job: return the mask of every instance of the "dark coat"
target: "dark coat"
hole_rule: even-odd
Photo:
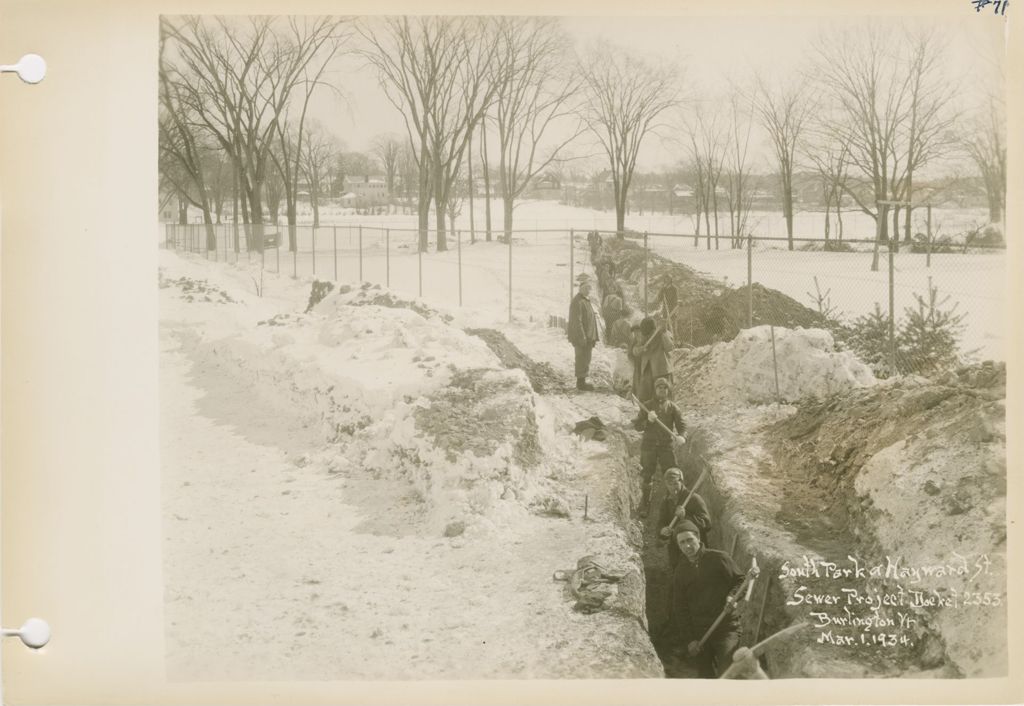
[[[711,525],[711,517],[707,506],[701,495],[695,492],[686,506],[686,519],[698,527],[702,544],[708,545],[708,535]],[[676,508],[680,506],[689,494],[689,490],[685,486],[675,498],[665,497],[662,501],[659,511],[659,518],[658,525],[659,531],[669,526],[675,516]],[[670,566],[674,567],[682,554],[672,535],[668,539],[668,553]]]
[[[641,409],[634,423],[634,428],[643,432],[642,446],[647,448],[672,445],[673,438],[657,423],[648,421],[646,412]],[[670,400],[666,400],[664,404],[660,404],[655,400],[648,400],[643,403],[648,410],[655,411],[658,417],[667,428],[681,435],[685,433],[686,427],[678,406]]]
[[[674,570],[672,585],[672,622],[683,643],[699,640],[711,626],[725,607],[728,596],[742,584],[744,576],[726,553],[701,546],[694,563],[682,556]],[[739,617],[734,609],[720,624],[715,633],[739,629]]]
[[[595,311],[589,298],[578,292],[571,301],[567,329],[568,339],[573,346],[580,347],[594,346],[598,339],[598,331]]]

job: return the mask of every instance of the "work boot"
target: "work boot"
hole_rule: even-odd
[[[581,391],[594,391],[594,386],[586,382],[586,378],[577,378],[577,389]]]

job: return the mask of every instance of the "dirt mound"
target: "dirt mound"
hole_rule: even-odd
[[[702,276],[687,266],[649,252],[646,256],[649,291],[648,301],[652,306],[658,291],[669,282],[676,287],[680,304],[672,321],[677,343],[699,346],[732,339],[748,323],[748,287],[734,288]],[[641,245],[626,239],[605,238],[592,248],[591,258],[597,272],[601,297],[614,279],[620,279],[632,290],[636,300],[643,302],[644,265],[645,253]],[[799,327],[833,328],[834,323],[784,294],[755,283],[753,287],[753,326],[769,324],[790,328]]]
[[[189,302],[204,302],[220,304],[238,302],[228,292],[211,284],[206,279],[196,279],[185,276],[177,278],[165,278],[162,271],[158,271],[158,288],[165,289],[173,287],[180,290],[180,299]]]
[[[468,453],[478,458],[488,457],[500,452],[502,446],[509,443],[512,453],[511,460],[523,466],[532,467],[537,465],[542,454],[538,442],[538,429],[531,398],[523,393],[522,379],[489,369],[473,369],[454,372],[448,386],[437,394],[430,396],[430,405],[417,408],[415,416],[417,427],[432,438],[435,445],[444,450],[449,463],[456,464],[461,454]]]
[[[919,579],[915,588],[958,597],[955,603],[939,605],[925,617],[931,633],[941,637],[945,657],[932,657],[931,661],[954,668],[958,674],[975,677],[1006,674],[1005,569],[1006,536],[1005,366],[988,363],[963,370],[943,383],[911,377],[801,405],[796,414],[765,429],[764,438],[781,478],[784,498],[776,519],[805,545],[829,557],[853,552],[895,558],[907,566],[971,566],[958,574]],[[968,601],[974,593],[997,602],[973,609]]]
[[[500,332],[493,329],[465,329],[466,333],[481,338],[495,354],[505,367],[522,369],[526,374],[534,391],[540,394],[556,393],[569,391],[571,386],[568,380],[561,375],[548,363],[534,361],[524,354]]]

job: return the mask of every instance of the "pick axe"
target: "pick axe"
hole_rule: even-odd
[[[755,555],[752,559],[751,566],[738,589],[727,598],[726,603],[722,610],[712,625],[711,625],[698,642],[693,654],[699,653],[712,634],[725,618],[728,614],[740,600],[740,594],[745,593],[742,600],[749,601],[754,581],[760,572]]]
[[[748,648],[744,647],[737,649],[733,656],[733,663],[720,675],[720,679],[739,678],[744,678],[744,674],[751,675],[755,678],[767,678],[757,661],[758,657],[764,652],[764,648],[771,642],[777,639],[791,635],[809,626],[809,622],[804,621],[787,627],[775,633],[764,640]]]
[[[696,491],[700,486],[709,474],[710,468],[705,459],[701,457],[705,462],[704,469],[682,503],[677,506],[675,515],[667,527],[668,530],[672,530],[680,517],[680,510],[684,510]]]

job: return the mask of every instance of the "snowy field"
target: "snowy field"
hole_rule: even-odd
[[[483,218],[479,203],[476,211],[477,243],[471,243],[466,212],[456,222],[462,230],[449,235],[448,252],[436,252],[431,233],[431,251],[417,255],[414,215],[369,216],[352,214],[350,209],[321,209],[321,220],[334,226],[298,226],[298,253],[278,248],[239,256],[244,266],[257,266],[280,276],[316,277],[347,283],[372,282],[443,307],[458,307],[487,323],[514,320],[546,322],[548,315],[565,316],[571,293],[569,231],[576,231],[574,275],[587,270],[586,230],[614,228],[614,214],[565,206],[549,201],[525,201],[517,209],[510,267],[508,245],[484,241],[480,228]],[[898,321],[916,301],[915,295],[927,296],[929,280],[964,317],[963,350],[977,352],[976,358],[1004,360],[1006,259],[1004,250],[963,254],[933,254],[930,268],[924,255],[903,251],[895,257],[894,300]],[[870,271],[871,253],[787,251],[783,241],[766,246],[760,242],[753,252],[753,281],[780,291],[811,308],[817,308],[815,283],[837,316],[847,321],[873,311],[876,304],[888,311],[888,269],[884,252],[877,272]],[[747,282],[747,252],[729,249],[725,238],[719,250],[707,250],[703,237],[695,249],[692,238],[650,237],[651,250],[738,288]],[[984,222],[984,212],[934,209],[933,224],[941,234],[955,235]],[[692,226],[689,216],[631,216],[626,227],[661,232],[687,232]],[[863,213],[844,214],[847,238],[871,236],[873,225]],[[803,213],[796,217],[797,236],[814,236],[824,215]],[[758,213],[752,218],[775,237],[785,232],[780,214]],[[218,251],[208,257],[235,263],[235,255],[226,242],[228,227],[221,226]],[[496,201],[493,208],[494,224],[501,222]],[[915,229],[923,215],[915,212]],[[286,228],[278,227],[282,239],[286,238]]]

